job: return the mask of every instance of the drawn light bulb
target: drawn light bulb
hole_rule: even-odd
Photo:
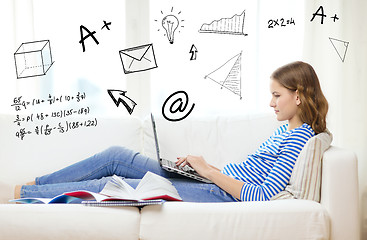
[[[168,39],[171,44],[173,44],[174,40],[174,35],[175,31],[178,27],[179,25],[179,21],[176,16],[172,15],[167,15],[167,16],[163,18],[162,23],[163,28],[165,29],[167,36]]]

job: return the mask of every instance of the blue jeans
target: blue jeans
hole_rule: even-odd
[[[86,190],[94,192],[100,192],[113,174],[123,177],[126,182],[135,189],[147,170],[166,178],[175,186],[183,201],[192,202],[231,202],[236,201],[232,196],[224,191],[214,184],[202,183],[182,176],[175,173],[168,172],[162,169],[157,161],[147,157],[137,152],[121,147],[110,147],[110,148],[82,161],[76,163],[53,173],[35,178],[36,185],[24,185],[21,189],[21,197],[38,197],[51,198],[65,192],[77,190]]]

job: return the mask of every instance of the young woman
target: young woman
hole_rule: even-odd
[[[299,154],[307,141],[316,134],[323,132],[326,128],[326,116],[328,109],[328,103],[321,90],[319,80],[312,66],[303,62],[293,62],[276,70],[270,77],[270,90],[272,97],[270,103],[279,121],[288,121],[288,123],[278,128],[270,138],[260,146],[256,152],[249,155],[241,164],[227,164],[222,171],[210,165],[201,156],[193,156],[179,157],[176,164],[182,166],[189,165],[201,175],[211,180],[213,184],[201,183],[161,169],[156,161],[131,150],[121,147],[112,147],[87,159],[50,174],[38,178],[32,183],[15,188],[15,197],[53,197],[64,192],[83,189],[99,193],[110,178],[114,174],[124,178],[132,187],[136,187],[140,180],[148,170],[152,172],[167,178],[171,181],[184,201],[203,202],[250,201],[262,201],[269,200],[275,195],[284,189],[290,179],[292,170]]]

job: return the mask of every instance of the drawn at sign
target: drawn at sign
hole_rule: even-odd
[[[61,103],[65,101],[67,102],[72,101],[80,102],[80,101],[85,99],[87,97],[86,96],[85,92],[81,93],[82,92],[79,92],[75,95],[66,95],[54,96],[50,94],[48,95],[48,99],[33,99],[30,101],[22,100],[23,96],[16,97],[13,99],[13,103],[11,106],[15,108],[16,111],[19,111],[23,109],[27,109],[28,106],[35,106],[40,105],[45,103],[49,103],[51,105],[57,103]]]
[[[24,116],[20,116],[19,114],[16,115],[16,119],[13,121],[19,126],[21,126],[21,123],[38,121],[42,121],[47,119],[51,117],[52,118],[63,118],[68,117],[74,115],[86,115],[90,113],[90,108],[88,107],[81,107],[83,108],[75,109],[71,109],[55,111],[51,112],[50,114],[46,113],[33,113],[29,115]]]
[[[286,27],[288,25],[295,25],[295,22],[293,18],[287,19],[281,18],[279,19],[270,19],[268,22],[268,28],[282,27]]]
[[[184,91],[177,91],[169,96],[165,101],[162,107],[162,114],[166,120],[171,121],[180,121],[184,119],[191,113],[195,106],[195,103],[192,104],[190,110],[186,111],[189,102],[189,98],[188,94]]]
[[[90,127],[96,127],[98,123],[96,118],[92,119],[91,119],[83,121],[70,121],[60,122],[55,126],[51,126],[48,124],[39,125],[35,126],[33,132],[24,128],[19,129],[19,131],[17,131],[15,135],[22,140],[23,140],[26,135],[34,134],[39,135],[43,135],[47,136],[53,134],[51,133],[57,132],[61,134],[64,133],[77,129],[85,127],[87,128]]]

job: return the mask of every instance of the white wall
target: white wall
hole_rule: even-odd
[[[334,136],[333,145],[349,149],[355,152],[358,158],[361,217],[361,230],[363,234],[363,239],[367,239],[367,124],[367,47],[367,34],[365,25],[367,21],[366,10],[367,12],[367,2],[360,0],[345,1],[307,1],[306,8],[306,12],[313,13],[322,5],[327,16],[324,20],[324,24],[320,24],[320,17],[316,17],[317,21],[310,23],[312,15],[306,18],[305,46],[304,50],[305,60],[310,62],[315,68],[319,76],[324,91],[330,105],[330,109],[328,117],[328,126]],[[339,58],[330,42],[329,37],[350,42],[349,43],[344,63]],[[335,23],[329,18],[336,13],[340,17]]]

